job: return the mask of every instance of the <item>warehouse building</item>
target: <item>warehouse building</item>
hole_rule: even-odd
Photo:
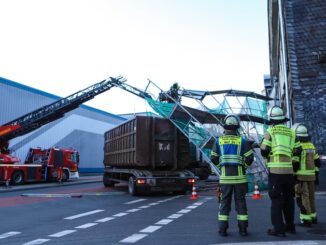
[[[46,148],[54,146],[64,148],[72,148],[78,150],[80,154],[80,172],[102,172],[104,155],[103,151],[104,143],[104,132],[112,128],[126,120],[125,118],[102,111],[82,104],[80,107],[65,114],[65,116],[27,134],[10,140],[10,147],[12,154],[24,161],[30,147],[37,147]],[[0,77],[0,101],[1,105],[0,118],[0,126],[36,109],[54,102],[55,101],[61,99],[61,97],[20,84]]]

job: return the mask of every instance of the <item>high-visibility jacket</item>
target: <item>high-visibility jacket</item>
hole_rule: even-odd
[[[264,156],[263,152],[267,147],[268,151],[267,162],[267,166],[270,170],[271,173],[286,174],[292,174],[293,172],[292,160],[294,149],[295,148],[299,147],[299,142],[296,142],[295,134],[294,130],[293,130],[282,124],[278,124],[268,128],[261,145],[262,153],[263,157]]]
[[[252,148],[248,147],[248,143],[245,139],[240,136],[234,135],[224,135],[217,138],[212,153],[212,159],[219,159],[214,161],[213,161],[217,166],[220,170],[220,184],[238,184],[247,182],[246,172],[246,168],[252,163],[253,155]],[[251,160],[245,160],[249,158]]]
[[[297,174],[298,179],[304,181],[315,181],[315,172],[319,172],[319,167],[316,163],[315,165],[316,159],[318,162],[319,156],[313,143],[309,142],[300,142],[301,149],[302,149],[301,153],[299,157],[293,157],[293,160],[299,162],[299,168],[295,173],[296,176]]]

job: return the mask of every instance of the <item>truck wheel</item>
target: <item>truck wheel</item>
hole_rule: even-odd
[[[116,182],[112,181],[109,177],[108,175],[104,174],[103,177],[103,183],[105,187],[114,187],[114,186]]]
[[[24,176],[23,172],[19,171],[15,171],[12,175],[11,181],[13,185],[19,185],[23,183],[24,181]]]
[[[69,172],[66,168],[64,171],[63,169],[62,181],[65,182],[69,180]]]
[[[129,176],[128,186],[128,190],[130,195],[135,196],[138,194],[136,189],[136,185],[135,178],[131,176],[130,178]]]

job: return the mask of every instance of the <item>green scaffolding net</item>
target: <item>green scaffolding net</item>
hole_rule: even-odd
[[[212,139],[212,134],[209,130],[209,128],[195,120],[193,116],[178,103],[171,103],[163,102],[149,98],[146,99],[148,103],[154,111],[164,118],[168,119],[193,143],[205,154],[209,160],[211,153],[211,147],[207,147]],[[256,182],[261,190],[266,188],[267,182],[267,177],[262,168],[261,164],[264,164],[261,156],[255,156],[256,162],[260,161],[260,163],[247,170],[249,192],[254,191],[254,185]],[[252,98],[246,98],[239,111],[237,112],[263,118],[267,118],[267,103],[264,101]],[[266,125],[248,121],[242,123],[242,134],[246,137],[254,135],[259,141],[264,134],[264,130],[268,127]],[[234,112],[234,109],[227,100],[226,97],[221,104],[216,108],[207,112],[209,113],[226,114]],[[175,112],[179,110],[179,113]]]

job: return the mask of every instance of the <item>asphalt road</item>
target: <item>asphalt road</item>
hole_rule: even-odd
[[[167,195],[162,195],[134,197],[130,196],[125,185],[120,185],[116,188],[104,188],[101,182],[89,183],[69,185],[60,185],[56,184],[50,186],[44,185],[40,188],[23,188],[0,193],[0,211],[1,215],[0,230],[0,244],[95,244],[140,244],[144,245],[179,244],[196,245],[232,243],[251,244],[310,244],[326,244],[326,195],[322,194],[317,196],[319,223],[310,229],[297,227],[297,235],[289,235],[285,238],[270,237],[266,235],[266,231],[270,226],[269,212],[270,202],[266,195],[260,200],[253,200],[249,195],[247,199],[250,220],[248,237],[241,237],[238,233],[236,221],[236,214],[232,211],[229,233],[229,237],[220,237],[217,232],[217,221],[218,205],[214,191],[198,191],[199,196],[198,200],[190,200],[190,194],[181,196]]]

